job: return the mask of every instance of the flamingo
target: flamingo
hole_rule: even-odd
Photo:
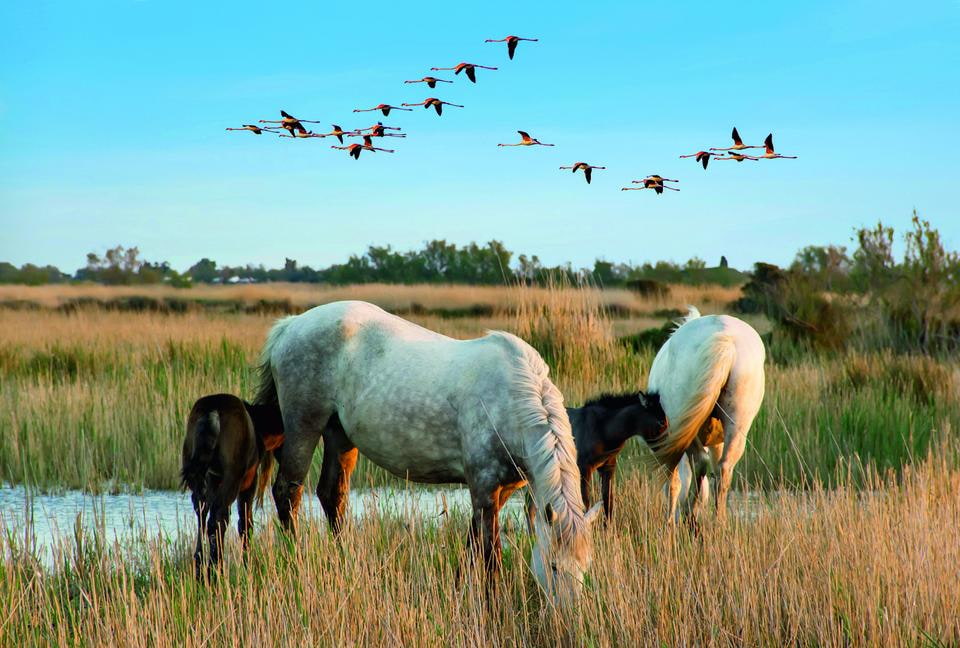
[[[419,103],[403,103],[402,106],[424,106],[425,109],[431,106],[435,108],[437,114],[442,115],[442,105],[448,105],[461,108],[464,108],[464,106],[440,100],[436,98],[429,98]]]
[[[594,169],[606,169],[606,166],[596,166],[583,162],[577,162],[570,166],[562,166],[558,168],[562,170],[571,168],[573,173],[582,169],[586,181],[589,185],[591,183],[592,171]]]
[[[371,131],[377,131],[374,136],[383,136],[385,130],[402,130],[402,127],[392,127],[383,125],[379,120],[376,124],[366,128],[356,129],[355,133],[362,133],[362,131],[370,130]]]
[[[765,151],[764,155],[758,157],[758,159],[776,159],[780,158],[785,159],[797,159],[797,156],[786,156],[775,153],[772,136],[771,132],[765,139],[764,143],[765,147]]]
[[[525,38],[514,36],[507,36],[506,38],[500,39],[487,39],[483,42],[491,43],[506,42],[508,50],[508,56],[512,61],[517,46],[520,41],[531,41],[536,42],[539,40],[535,38]]]
[[[280,111],[282,118],[281,120],[259,120],[259,123],[277,123],[281,125],[280,127],[287,130],[292,136],[296,130],[302,133],[307,132],[305,127],[301,124],[306,123],[320,123],[316,121],[298,119],[287,113],[283,110]]]
[[[742,140],[738,132],[736,127],[734,127],[731,136],[734,142],[734,146],[727,148],[710,148],[709,151],[737,151],[745,149],[758,148],[762,147],[755,145],[745,145]]]
[[[658,183],[662,184],[665,182],[679,182],[679,180],[665,178],[661,176],[656,174],[652,174],[643,179],[638,181],[636,179],[632,182],[637,183],[644,182],[648,180],[652,180]]]
[[[453,67],[435,67],[429,68],[433,71],[453,70],[457,76],[461,71],[465,72],[467,77],[471,82],[476,83],[476,76],[475,72],[476,68],[479,68],[491,70],[497,70],[498,68],[462,62]]]
[[[745,160],[750,160],[755,161],[759,159],[758,157],[744,154],[740,154],[729,150],[728,155],[730,157],[717,157],[716,160],[721,161],[734,160],[738,162],[741,162]]]
[[[332,130],[330,133],[322,134],[314,134],[315,137],[324,137],[333,136],[337,137],[340,143],[343,144],[343,135],[351,135],[358,131],[345,131],[338,125],[332,123]]]
[[[652,178],[648,178],[643,180],[632,182],[641,183],[645,186],[639,187],[625,187],[621,188],[622,191],[652,189],[658,194],[662,194],[664,189],[668,189],[676,191],[680,191],[679,189],[667,186],[662,183]]]
[[[394,110],[413,111],[409,108],[405,108],[394,106],[387,104],[381,104],[369,109],[355,109],[352,111],[356,113],[361,112],[367,112],[380,110],[384,116],[389,116],[389,114],[392,109]]]
[[[370,135],[377,137],[401,137],[405,138],[408,135],[400,133],[386,133],[385,129],[400,130],[400,127],[392,127],[384,126],[380,121],[378,123],[372,126],[354,131],[353,133],[349,133],[348,136],[355,137],[363,136],[363,131],[370,130]]]
[[[248,131],[252,132],[257,135],[261,135],[263,131],[273,132],[277,132],[275,128],[267,127],[261,127],[254,125],[249,124],[245,124],[240,128],[226,128],[225,131]]]
[[[426,76],[421,79],[417,80],[408,80],[404,81],[405,84],[422,83],[426,83],[428,87],[432,89],[436,87],[436,83],[440,82],[447,83],[453,83],[453,81],[441,79],[434,77],[430,76]]]
[[[706,170],[710,159],[713,156],[719,157],[721,155],[719,154],[706,151],[699,151],[694,154],[687,155],[683,155],[679,156],[680,159],[694,157],[696,162],[701,163],[704,169]]]
[[[359,159],[359,156],[362,150],[368,150],[372,152],[379,151],[394,153],[394,150],[382,148],[378,148],[366,143],[369,139],[369,136],[365,136],[365,143],[364,145],[354,143],[347,146],[338,146],[332,145],[330,148],[340,150],[346,150],[350,156],[354,157],[354,159]]]
[[[545,144],[536,139],[531,137],[527,132],[520,130],[516,131],[521,135],[521,142],[512,144],[497,144],[501,147],[516,146],[531,146],[535,145],[546,146],[554,146],[554,144]]]
[[[294,138],[294,139],[307,138],[322,138],[326,135],[315,133],[311,131],[294,131],[293,134],[279,134],[279,137]]]

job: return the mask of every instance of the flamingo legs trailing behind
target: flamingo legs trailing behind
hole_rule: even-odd
[[[578,170],[582,170],[586,181],[589,185],[591,183],[592,171],[594,169],[606,169],[606,166],[596,166],[583,162],[577,162],[570,166],[564,166],[558,167],[562,170],[567,169],[572,169],[573,174]]]
[[[259,135],[264,131],[276,133],[278,129],[270,127],[261,127],[254,125],[249,124],[245,124],[240,128],[235,128],[229,127],[224,130],[229,131],[248,131],[253,133]]]
[[[497,144],[501,147],[516,146],[531,146],[535,145],[544,146],[554,146],[554,144],[545,144],[536,139],[531,137],[526,131],[517,131],[521,136],[521,142],[510,144]]]
[[[487,39],[483,42],[492,43],[507,42],[508,56],[512,61],[517,46],[520,41],[531,41],[535,42],[539,40],[535,38],[524,38],[510,35],[502,39]]]
[[[480,65],[462,62],[453,67],[432,67],[431,71],[453,70],[457,76],[460,72],[465,72],[466,76],[471,82],[476,83],[476,74],[475,69],[480,68],[490,70],[497,70],[497,67],[484,66]]]
[[[771,132],[766,138],[764,143],[765,145],[765,153],[758,159],[797,159],[797,156],[786,156],[775,153]]]
[[[745,160],[750,160],[755,161],[759,159],[758,157],[744,154],[740,154],[733,151],[728,151],[728,157],[717,157],[716,160],[721,161],[734,160],[738,162],[741,162]]]
[[[402,106],[424,106],[424,108],[434,107],[435,110],[438,115],[442,115],[442,106],[447,105],[460,108],[464,108],[464,106],[440,100],[436,98],[428,98],[422,102],[416,103],[403,103]]]
[[[280,124],[280,127],[288,131],[291,135],[295,135],[295,131],[303,133],[307,132],[306,128],[301,124],[306,123],[318,123],[320,122],[309,120],[300,120],[282,110],[280,110],[282,120],[259,120],[259,123],[275,123]]]
[[[428,87],[432,89],[436,87],[436,83],[440,82],[447,83],[453,83],[453,81],[446,80],[437,78],[430,76],[426,76],[421,79],[417,80],[408,80],[404,81],[405,84],[422,83],[426,83]]]
[[[711,157],[719,157],[720,154],[704,151],[699,151],[694,154],[679,156],[680,159],[694,157],[696,162],[702,164],[703,168],[706,170]]]
[[[399,107],[386,104],[380,104],[372,108],[366,109],[355,109],[352,111],[356,113],[360,112],[381,111],[384,116],[389,116],[390,110],[397,110],[410,111],[413,109]]]
[[[656,181],[652,178],[648,178],[646,179],[632,182],[638,183],[642,183],[643,187],[625,187],[621,188],[622,191],[637,190],[652,189],[658,194],[662,194],[665,189],[676,191],[679,191],[679,189],[665,185],[661,182]]]
[[[354,143],[346,146],[340,146],[332,145],[330,148],[340,150],[346,150],[350,156],[354,157],[354,159],[359,159],[361,151],[368,150],[372,152],[377,151],[381,151],[393,153],[394,150],[387,149],[364,145]]]
[[[745,145],[742,140],[736,127],[734,127],[731,136],[734,142],[734,146],[727,148],[710,148],[710,151],[735,151],[754,148],[762,148],[757,145]]]

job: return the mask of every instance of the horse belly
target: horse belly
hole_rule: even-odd
[[[425,411],[421,408],[416,412],[393,411],[386,415],[375,407],[360,407],[353,411],[341,412],[340,416],[346,435],[362,454],[375,463],[398,477],[421,483],[462,483],[464,479],[461,444],[456,422],[453,417],[437,411]]]

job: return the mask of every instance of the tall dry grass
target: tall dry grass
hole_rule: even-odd
[[[193,401],[200,395],[223,391],[249,396],[254,390],[252,369],[272,316],[199,312],[172,315],[81,310],[74,312],[0,310],[0,480],[52,488],[175,488],[183,421]],[[849,472],[862,480],[874,471],[899,470],[944,436],[947,422],[960,420],[960,380],[957,362],[920,357],[912,359],[886,354],[808,356],[788,365],[768,365],[766,401],[748,439],[748,450],[736,474],[762,485],[832,483]],[[512,331],[531,342],[551,364],[553,378],[573,406],[600,392],[619,392],[644,388],[654,353],[648,347],[634,351],[617,342],[617,323],[604,307],[603,293],[592,289],[554,286],[545,288],[514,287],[504,298],[517,305],[515,312],[480,318],[410,315],[418,323],[456,337],[474,337],[493,327]],[[388,478],[363,462],[358,478],[378,482]],[[643,448],[631,443],[620,466],[628,471]]]
[[[0,285],[0,302],[16,302],[31,303],[47,308],[54,308],[73,300],[88,298],[103,301],[127,297],[146,297],[160,300],[165,298],[217,302],[236,302],[242,304],[253,304],[263,301],[289,301],[293,306],[306,307],[338,300],[353,299],[368,301],[391,311],[408,310],[417,305],[429,310],[439,309],[460,310],[478,305],[491,307],[495,311],[514,309],[522,303],[535,302],[552,302],[558,290],[550,287],[529,287],[519,292],[512,286],[499,286],[363,284],[344,286],[331,286],[319,284],[275,283],[236,285],[199,285],[189,289],[177,289],[163,284],[135,286],[108,286],[92,284],[57,284],[41,286]],[[624,289],[601,290],[594,288],[573,289],[590,291],[600,303],[619,306],[641,313],[667,309],[685,309],[688,304],[698,305],[708,312],[715,312],[742,295],[739,289],[714,286],[691,286],[679,284],[670,286],[670,294],[660,297],[642,296]]]
[[[557,614],[544,604],[526,567],[531,541],[520,521],[506,525],[503,575],[489,597],[482,576],[467,568],[463,539],[469,521],[459,512],[438,523],[412,513],[401,517],[368,516],[348,526],[339,543],[316,524],[305,524],[295,542],[270,527],[257,533],[246,565],[238,559],[234,535],[225,573],[212,585],[194,581],[188,536],[169,542],[143,539],[120,547],[107,538],[78,535],[62,550],[59,568],[43,569],[10,533],[0,537],[0,645],[114,646],[301,645],[517,646],[522,645],[617,646],[649,645],[724,646],[946,646],[960,643],[960,541],[960,474],[957,470],[957,446],[953,443],[919,462],[899,479],[874,479],[866,492],[847,487],[734,500],[736,513],[724,528],[707,520],[700,537],[664,528],[662,495],[637,475],[620,480],[618,519],[596,532],[594,557],[581,603],[571,614]]]

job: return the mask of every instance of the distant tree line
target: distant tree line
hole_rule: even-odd
[[[725,261],[715,268],[708,268],[703,260],[694,257],[683,265],[665,261],[636,265],[597,260],[591,268],[574,269],[570,263],[557,266],[545,266],[537,255],[515,254],[495,239],[483,245],[475,243],[461,246],[442,240],[431,240],[420,249],[402,252],[387,246],[371,246],[361,255],[351,255],[346,262],[317,270],[287,257],[282,268],[271,268],[261,265],[232,266],[219,264],[205,256],[180,274],[166,262],[154,263],[142,259],[138,248],[118,246],[101,254],[88,252],[86,265],[70,275],[52,266],[41,268],[28,263],[19,269],[8,263],[0,263],[0,283],[42,284],[87,281],[111,285],[127,285],[169,283],[183,288],[198,283],[265,282],[289,282],[322,283],[341,285],[363,283],[443,283],[493,285],[515,282],[535,283],[561,277],[574,281],[588,279],[601,286],[613,287],[628,285],[631,281],[652,280],[667,283],[721,283],[735,286],[746,280],[743,274],[726,266]]]

